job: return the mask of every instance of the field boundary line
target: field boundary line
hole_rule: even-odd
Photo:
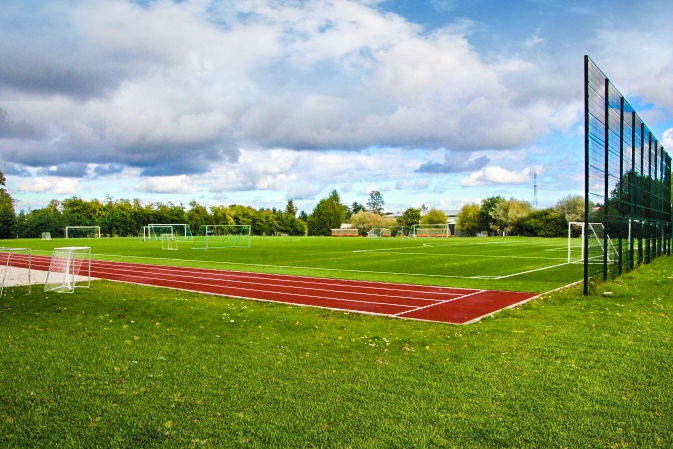
[[[504,279],[507,278],[524,274],[538,271],[542,271],[548,269],[554,268],[570,264],[567,262],[563,262],[565,263],[544,267],[526,271],[505,275],[494,278],[496,280]]]

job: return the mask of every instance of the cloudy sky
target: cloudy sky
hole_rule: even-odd
[[[187,204],[192,198],[204,204],[248,204],[258,207],[282,207],[289,198],[307,211],[330,190],[336,188],[346,202],[366,202],[369,190],[380,189],[389,211],[424,204],[448,209],[495,194],[533,200],[533,173],[537,174],[540,207],[550,205],[563,196],[582,192],[582,56],[588,53],[636,107],[667,149],[673,148],[673,34],[671,0],[657,1],[581,0],[284,0],[4,0],[0,24],[0,164],[19,209],[42,207],[51,199],[112,197]]]

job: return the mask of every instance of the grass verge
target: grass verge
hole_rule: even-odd
[[[673,443],[673,344],[673,258],[663,258],[612,283],[600,285],[595,295],[582,298],[579,288],[557,293],[464,327],[385,318],[233,299],[98,281],[91,290],[62,295],[11,289],[0,301],[0,443],[6,448],[186,448],[293,448],[528,447],[671,447]]]

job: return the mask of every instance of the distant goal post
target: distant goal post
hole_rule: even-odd
[[[156,223],[152,223],[143,228],[143,240],[160,240],[163,233],[164,234],[173,234],[175,239],[191,239],[193,236],[189,225],[182,223],[170,223],[166,224]]]
[[[251,225],[202,225],[194,239],[194,244],[192,249],[201,249],[206,250],[220,248],[250,248],[251,244]]]
[[[451,237],[450,229],[448,224],[417,224],[412,226],[408,237]]]
[[[65,239],[74,238],[101,238],[100,230],[100,226],[65,226]]]

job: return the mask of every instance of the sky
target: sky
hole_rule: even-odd
[[[629,100],[665,147],[673,151],[673,12],[669,1],[623,1],[527,0],[493,1],[477,0],[4,0],[0,26],[0,166],[18,210],[28,211],[74,195],[86,199],[140,199],[145,202],[232,204],[282,208],[289,199],[307,213],[334,188],[346,203],[366,203],[369,191],[380,190],[389,213],[423,205],[451,210],[496,194],[534,202],[533,177],[538,185],[538,207],[549,207],[565,196],[583,193],[583,55],[589,54]]]

